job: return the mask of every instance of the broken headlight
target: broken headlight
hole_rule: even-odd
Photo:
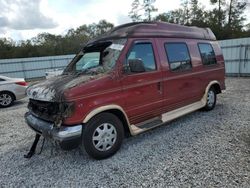
[[[60,111],[64,112],[62,113],[64,118],[71,117],[73,115],[75,108],[75,103],[73,102],[64,102],[66,103],[62,103],[63,109]]]

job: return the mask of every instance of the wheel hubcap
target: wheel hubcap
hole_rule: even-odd
[[[4,106],[8,106],[12,101],[12,99],[10,95],[6,94],[1,94],[0,97],[0,104]]]
[[[93,144],[97,150],[102,151],[106,151],[110,149],[114,144],[116,142],[117,134],[115,127],[112,124],[108,123],[104,123],[97,127],[93,134],[92,139]]]
[[[207,100],[208,107],[209,105],[210,107],[213,106],[213,105],[215,101],[215,96],[214,92],[210,90],[208,93]]]

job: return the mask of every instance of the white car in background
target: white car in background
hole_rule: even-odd
[[[20,78],[11,78],[3,76],[0,75],[0,107],[8,107],[12,105],[15,100],[18,100],[23,98],[26,97],[26,89],[28,85],[28,84],[24,79]]]

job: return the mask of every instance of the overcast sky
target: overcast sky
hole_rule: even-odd
[[[37,35],[38,33],[47,32],[55,34],[65,34],[69,28],[77,28],[77,27],[84,24],[90,24],[94,22],[98,22],[99,20],[104,19],[116,25],[126,23],[131,21],[127,15],[131,8],[131,4],[133,0],[0,0],[0,37],[9,37],[15,40],[29,39]],[[155,6],[158,8],[158,13],[161,13],[178,8],[181,0],[156,0]],[[209,6],[209,0],[200,0],[204,6]],[[250,18],[249,8],[247,13]]]

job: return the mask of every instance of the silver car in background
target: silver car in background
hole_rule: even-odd
[[[12,105],[15,100],[18,100],[23,98],[26,97],[26,89],[28,85],[23,78],[11,78],[3,76],[0,75],[0,107],[8,107]]]

